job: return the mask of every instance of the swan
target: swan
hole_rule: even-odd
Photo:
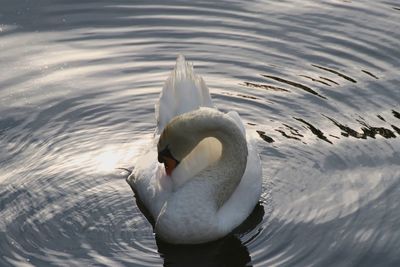
[[[195,74],[192,65],[185,60],[184,56],[179,55],[174,69],[165,83],[156,106],[157,127],[152,137],[143,146],[134,164],[134,168],[127,181],[150,214],[155,223],[154,228],[156,235],[168,243],[179,244],[195,244],[208,242],[224,237],[243,222],[251,213],[260,198],[262,186],[262,172],[260,159],[256,147],[256,139],[247,134],[238,113],[231,111],[224,114],[214,106],[208,89],[203,79]]]

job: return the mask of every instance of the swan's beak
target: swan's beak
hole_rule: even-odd
[[[158,160],[159,162],[164,164],[166,172],[168,176],[172,176],[171,175],[173,171],[179,163],[179,161],[174,158],[168,148],[168,147],[158,153]]]

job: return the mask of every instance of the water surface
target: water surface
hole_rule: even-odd
[[[2,0],[0,11],[0,171],[0,266],[400,266],[400,212],[398,208],[400,193],[400,99],[399,87],[400,49],[400,5],[395,1],[292,1],[168,1],[96,1]],[[263,195],[252,217],[233,235],[214,243],[193,247],[168,245],[156,239],[151,226],[139,209],[129,185],[125,181],[127,172],[115,168],[130,168],[140,142],[154,131],[154,106],[163,84],[180,52],[184,54],[204,78],[218,107],[224,111],[237,110],[250,130],[258,133],[264,174]]]

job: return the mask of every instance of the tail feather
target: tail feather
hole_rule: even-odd
[[[174,69],[165,83],[158,102],[156,105],[156,116],[158,124],[157,127],[157,133],[161,133],[164,128],[173,117],[199,108],[200,107],[214,107],[208,88],[202,78],[194,73],[192,65],[186,61],[183,55],[179,55],[176,61],[176,64]]]

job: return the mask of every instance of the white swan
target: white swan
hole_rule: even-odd
[[[135,162],[135,168],[127,180],[151,214],[155,222],[155,233],[169,243],[188,244],[208,242],[222,237],[229,233],[249,216],[261,196],[262,181],[261,166],[254,139],[248,137],[246,142],[245,129],[237,112],[222,113],[214,107],[207,87],[201,77],[194,74],[192,66],[186,62],[183,56],[179,56],[174,70],[166,82],[160,96],[159,102],[156,106],[157,127],[153,138]]]

